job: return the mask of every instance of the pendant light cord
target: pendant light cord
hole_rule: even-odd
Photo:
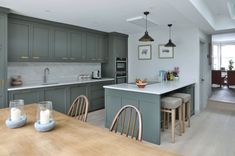
[[[147,14],[146,16],[146,33],[147,31]]]
[[[171,26],[168,28],[170,28],[169,31],[169,39],[171,39]]]

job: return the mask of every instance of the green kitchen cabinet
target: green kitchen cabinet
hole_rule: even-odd
[[[8,25],[8,39],[9,43],[8,48],[8,60],[11,61],[29,61],[30,57],[30,51],[31,45],[30,46],[31,35],[30,37],[31,24],[28,22],[27,22],[20,20],[10,19]]]
[[[67,108],[66,109],[66,105],[68,102],[68,98],[66,97],[70,97],[68,95],[68,91],[66,90],[68,90],[67,86],[61,86],[57,87],[49,87],[44,89],[44,100],[47,101],[52,101],[53,107],[53,109],[62,113],[66,114]]]
[[[7,15],[9,11],[9,9],[4,8],[0,7],[0,108],[3,108],[8,106],[7,101],[7,65],[7,51],[8,37],[7,33],[8,27],[7,28],[8,19]]]
[[[108,82],[92,83],[89,85],[88,86],[88,95],[90,104],[90,108],[89,111],[94,111],[99,109],[103,109],[104,107],[104,90],[103,86],[106,85],[112,84],[115,82],[113,81],[106,81]]]
[[[53,59],[59,60],[58,61],[62,60],[66,60],[70,59],[68,57],[68,51],[69,53],[68,49],[69,45],[68,47],[69,41],[68,43],[69,34],[67,30],[66,29],[56,28],[53,31],[53,43],[52,41],[53,47],[53,52],[54,50]]]
[[[86,40],[86,60],[89,61],[97,61],[96,55],[97,53],[97,35],[93,33],[87,33]]]
[[[28,89],[24,90],[21,90],[9,92],[9,102],[10,100],[23,99],[25,104],[31,104],[36,103],[42,101],[44,101],[43,89]]]
[[[87,85],[71,85],[69,88],[70,95],[69,98],[70,96],[70,101],[67,106],[67,111],[66,111],[67,113],[71,105],[76,98],[81,95],[84,95],[88,97]]]
[[[51,46],[51,28],[49,26],[38,24],[33,24],[32,48],[32,59],[38,60],[42,60],[45,61],[50,60]]]
[[[96,59],[101,62],[104,62],[108,60],[108,36],[106,35],[99,35],[97,38],[97,48],[96,55]]]
[[[70,59],[71,61],[76,60],[81,61],[85,61],[86,57],[86,33],[81,31],[72,31],[74,32],[70,32]]]

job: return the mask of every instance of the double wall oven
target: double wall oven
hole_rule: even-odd
[[[117,57],[115,61],[116,68],[115,77],[116,84],[125,83],[127,83],[127,74],[128,76],[127,69],[128,69],[127,66],[127,58],[119,58]]]

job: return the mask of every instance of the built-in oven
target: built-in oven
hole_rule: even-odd
[[[120,76],[116,77],[116,84],[125,83],[127,83],[127,76]]]
[[[116,58],[116,72],[125,72],[127,68],[127,62],[126,58]]]
[[[116,64],[115,79],[117,84],[123,83],[127,83],[127,59],[125,58],[116,58],[115,64]]]

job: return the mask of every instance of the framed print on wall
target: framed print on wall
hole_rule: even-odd
[[[151,60],[152,54],[152,49],[151,45],[139,45],[138,48],[138,59],[141,60]]]
[[[165,47],[164,44],[160,44],[158,47],[158,54],[159,58],[167,59],[168,58],[174,58],[174,48],[172,47]]]

